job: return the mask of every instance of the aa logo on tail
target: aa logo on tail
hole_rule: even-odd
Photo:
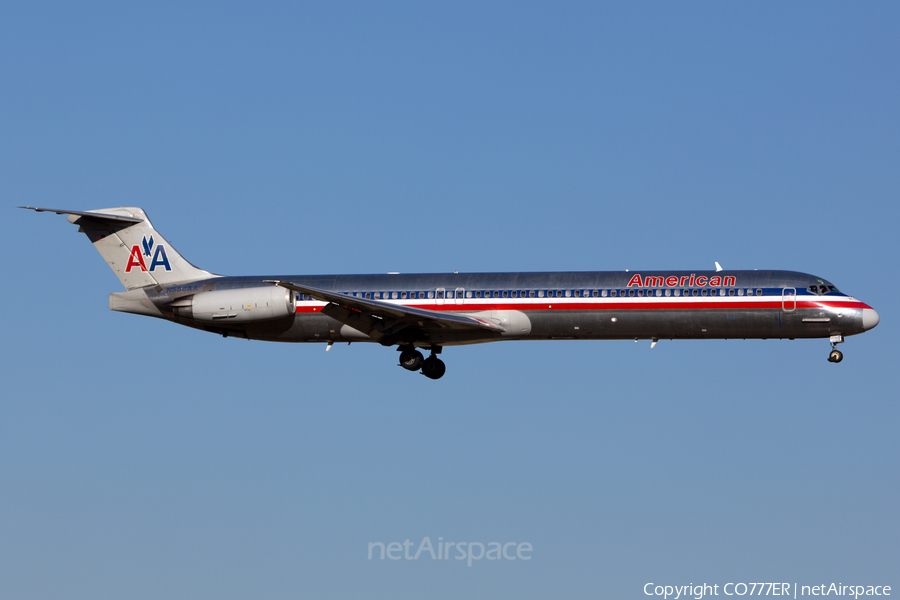
[[[172,271],[165,250],[165,246],[161,244],[156,246],[154,252],[154,241],[152,235],[148,240],[145,235],[142,241],[142,247],[137,245],[132,246],[131,252],[125,270],[126,273],[130,273],[133,268],[139,267],[141,271],[146,272],[148,271],[153,272],[158,267],[163,267],[167,271]],[[152,253],[152,259],[148,268],[143,256],[150,258]]]

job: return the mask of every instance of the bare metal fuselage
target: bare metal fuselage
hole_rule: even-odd
[[[221,308],[221,314],[203,320],[193,319],[188,311],[178,309],[199,292],[234,290],[238,300],[241,291],[267,287],[265,281],[282,280],[344,294],[439,312],[470,314],[499,324],[505,331],[459,330],[419,326],[412,322],[380,342],[386,345],[403,344],[425,347],[479,343],[503,340],[602,339],[826,338],[859,334],[877,323],[877,316],[865,320],[869,306],[834,289],[831,284],[815,276],[787,271],[662,272],[601,272],[298,276],[264,277],[221,277],[198,282],[111,294],[111,309],[164,317],[179,323],[228,336],[283,342],[342,342],[375,341],[372,337],[322,312],[329,304],[301,294],[292,295],[293,313],[265,320],[241,319],[242,313],[253,311],[237,302]]]

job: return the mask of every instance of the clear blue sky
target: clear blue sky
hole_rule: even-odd
[[[900,8],[894,3],[423,3],[6,3],[0,6],[0,176],[6,317],[2,342],[3,399],[0,403],[0,597],[13,599],[306,598],[642,598],[644,583],[797,582],[900,586],[900,456],[897,364]],[[396,367],[396,352],[373,346],[278,345],[227,339],[107,309],[107,294],[121,288],[94,248],[62,217],[15,210],[19,204],[77,209],[140,205],[181,253],[200,267],[226,274],[649,269],[784,268],[822,275],[881,312],[879,328],[845,342],[843,364],[827,363],[828,341],[631,342],[506,343],[445,350],[448,374],[438,383]],[[367,543],[418,540],[530,542],[531,561],[368,561]]]

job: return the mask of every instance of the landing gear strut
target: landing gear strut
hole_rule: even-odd
[[[838,363],[842,361],[843,355],[840,351],[836,349],[836,345],[843,342],[843,337],[840,335],[835,335],[830,338],[832,349],[829,355],[828,360],[829,362]]]
[[[400,366],[410,371],[416,371],[421,369],[422,374],[431,379],[438,379],[442,377],[446,370],[445,363],[435,356],[440,353],[441,348],[436,346],[431,348],[431,354],[426,360],[422,353],[417,350],[412,346],[401,346],[399,349],[401,353],[399,360]]]

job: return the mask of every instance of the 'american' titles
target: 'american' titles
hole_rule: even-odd
[[[701,287],[705,286],[716,287],[732,287],[736,285],[736,276],[697,276],[693,273],[689,275],[661,277],[663,276],[647,276],[643,277],[639,274],[633,275],[626,287]]]

